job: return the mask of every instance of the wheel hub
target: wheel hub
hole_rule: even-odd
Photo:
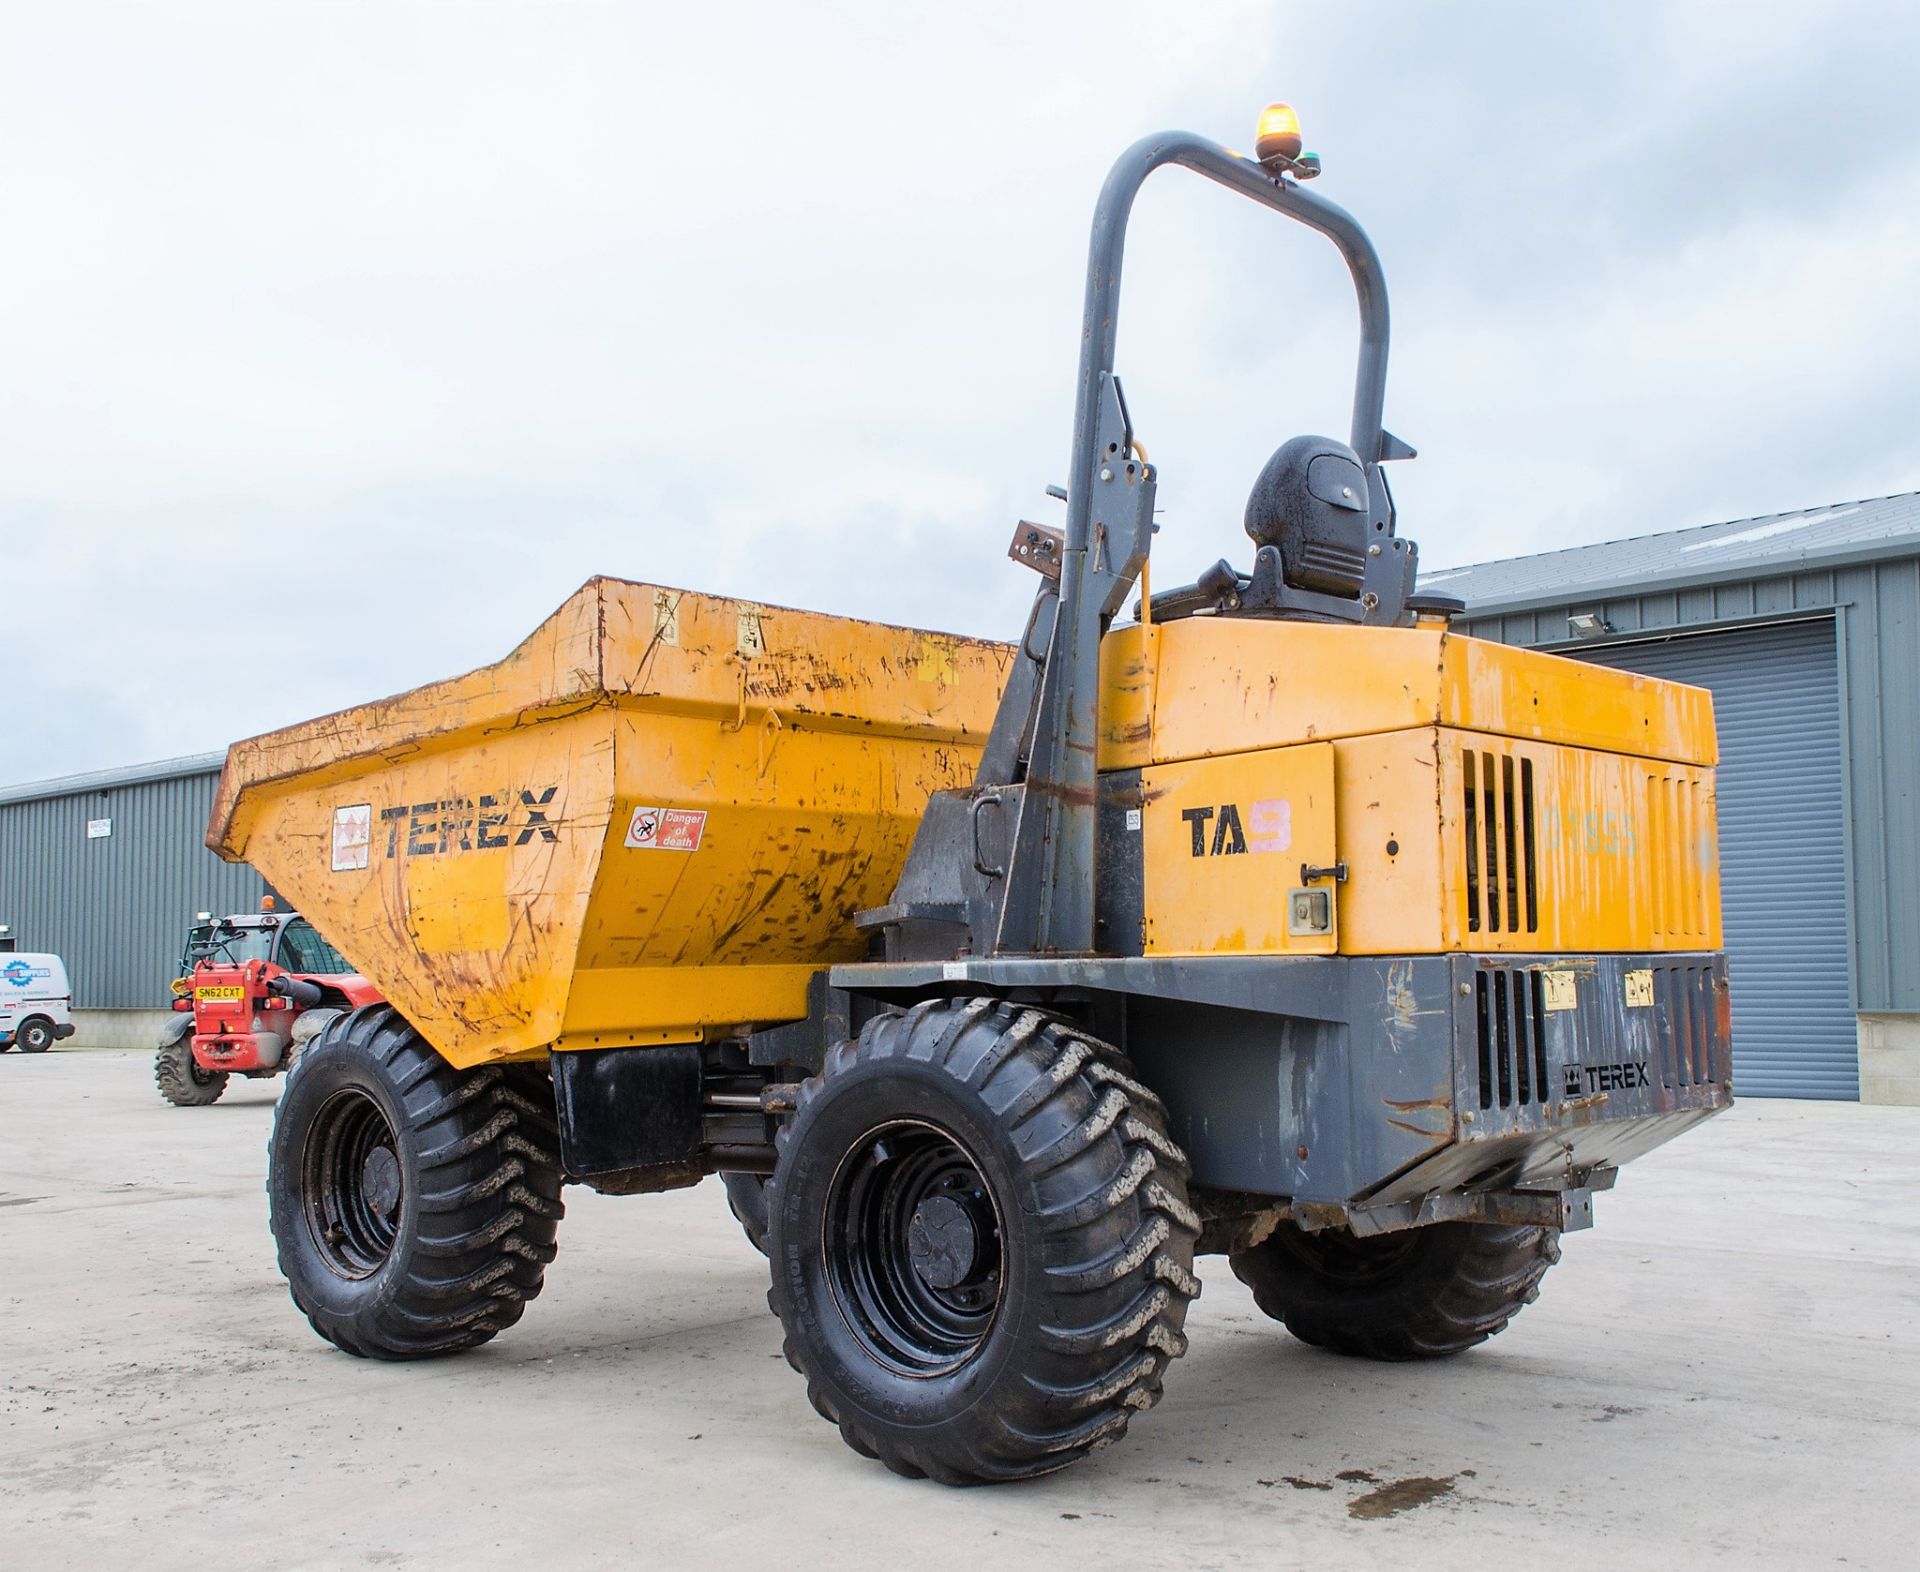
[[[976,1263],[977,1233],[965,1207],[949,1195],[937,1194],[925,1198],[915,1210],[908,1231],[909,1256],[916,1274],[931,1288],[945,1290],[960,1286],[971,1274]]]
[[[995,1200],[973,1157],[947,1131],[919,1120],[898,1120],[872,1130],[846,1153],[832,1183],[828,1204],[826,1252],[830,1290],[848,1328],[877,1362],[903,1375],[922,1379],[944,1375],[967,1363],[983,1348],[998,1313],[1004,1267],[1002,1235]]]
[[[398,1160],[391,1147],[383,1145],[372,1148],[362,1165],[361,1182],[368,1204],[382,1217],[391,1218],[397,1206],[400,1193],[400,1172]]]

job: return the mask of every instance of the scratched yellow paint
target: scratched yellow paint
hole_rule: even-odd
[[[1147,954],[1327,954],[1336,949],[1336,934],[1300,936],[1288,933],[1288,891],[1302,886],[1302,865],[1331,866],[1335,860],[1334,762],[1332,745],[1321,743],[1187,761],[1150,768],[1142,773],[1142,868],[1145,902],[1145,949]]]
[[[686,1040],[803,1015],[807,975],[863,951],[850,914],[886,902],[929,793],[969,783],[1012,657],[1007,646],[598,578],[590,582],[502,662],[438,684],[236,745],[228,755],[208,836],[217,851],[250,862],[320,927],[452,1062],[463,1065],[563,1048]],[[365,848],[336,868],[335,823],[341,812],[367,815]],[[655,827],[651,839],[635,832],[636,809]],[[742,643],[743,615],[759,632]]]
[[[1331,743],[1335,854],[1310,860],[1347,863],[1348,878],[1338,889],[1338,949],[1345,954],[1706,950],[1722,946],[1713,765],[1717,757],[1710,696],[1696,688],[1451,634],[1437,627],[1367,628],[1235,618],[1198,618],[1113,632],[1102,647],[1101,769],[1142,768],[1145,783],[1211,764],[1237,783],[1252,763]],[[1148,842],[1147,929],[1188,950],[1276,953],[1284,917],[1275,894],[1234,863],[1199,857],[1155,888],[1152,841]],[[1479,789],[1469,804],[1465,774],[1470,753]]]
[[[1315,740],[1332,740],[1437,724],[1706,766],[1716,761],[1710,697],[1703,689],[1421,627],[1407,629],[1207,616],[1114,631],[1103,643],[1100,769],[1111,770]]]

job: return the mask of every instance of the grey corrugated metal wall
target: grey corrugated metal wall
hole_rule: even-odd
[[[1723,904],[1732,998],[1735,1094],[1857,1100],[1859,1093],[1857,1030],[1849,991],[1845,794],[1834,621],[1825,616],[1720,632],[1609,644],[1590,656],[1598,662],[1711,689],[1721,750],[1717,784]]]
[[[1569,613],[1598,610],[1620,635],[1832,609],[1837,618],[1850,854],[1849,883],[1855,1008],[1871,1012],[1920,1012],[1920,558],[1900,558],[1688,589],[1593,598],[1502,614],[1470,615],[1462,625],[1469,634],[1530,646],[1567,644]]]
[[[202,844],[218,774],[206,773],[0,804],[0,921],[9,924],[19,949],[59,953],[66,962],[79,1008],[155,1008],[164,1005],[186,927],[196,909],[229,912],[254,909],[267,886],[252,868],[224,863]],[[88,820],[111,818],[111,835],[89,840]]]

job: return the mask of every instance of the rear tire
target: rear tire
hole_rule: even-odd
[[[809,1399],[854,1450],[901,1474],[957,1485],[1047,1474],[1121,1438],[1132,1414],[1158,1402],[1166,1366],[1187,1347],[1182,1324],[1200,1285],[1190,1271],[1199,1223],[1186,1198],[1187,1160],[1166,1134],[1161,1101],[1134,1079],[1119,1053],[1052,1015],[990,998],[933,1001],[870,1021],[857,1039],[834,1047],[821,1074],[803,1083],[771,1188],[772,1302],[783,1323],[788,1361],[807,1378]]]
[[[55,1040],[55,1032],[52,1023],[44,1018],[34,1017],[24,1021],[16,1028],[14,1043],[22,1053],[44,1053],[51,1048]]]
[[[520,1318],[526,1302],[539,1294],[563,1209],[557,1132],[550,1081],[539,1067],[491,1065],[468,1071],[454,1070],[392,1007],[378,1004],[344,1014],[310,1042],[290,1073],[278,1107],[269,1149],[268,1196],[279,1261],[293,1298],[320,1336],[354,1355],[400,1360],[455,1353],[484,1343]]]
[[[1262,1245],[1229,1257],[1233,1273],[1251,1288],[1258,1307],[1301,1340],[1339,1354],[1382,1361],[1402,1361],[1446,1357],[1475,1346],[1504,1329],[1514,1314],[1536,1298],[1543,1273],[1560,1258],[1559,1231],[1543,1227],[1448,1222],[1361,1239],[1341,1229],[1310,1233],[1284,1221]]]
[[[155,1083],[162,1097],[173,1105],[183,1107],[212,1105],[222,1096],[229,1078],[227,1072],[203,1070],[193,1059],[190,1040],[184,1038],[160,1047],[156,1054],[154,1072]]]
[[[769,1252],[768,1238],[769,1212],[767,1193],[768,1179],[764,1175],[728,1172],[721,1175],[731,1213],[740,1225],[750,1244],[765,1257]]]

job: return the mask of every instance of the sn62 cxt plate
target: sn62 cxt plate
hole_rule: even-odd
[[[197,1001],[237,1001],[243,999],[245,995],[244,988],[236,985],[201,986],[194,991]]]

